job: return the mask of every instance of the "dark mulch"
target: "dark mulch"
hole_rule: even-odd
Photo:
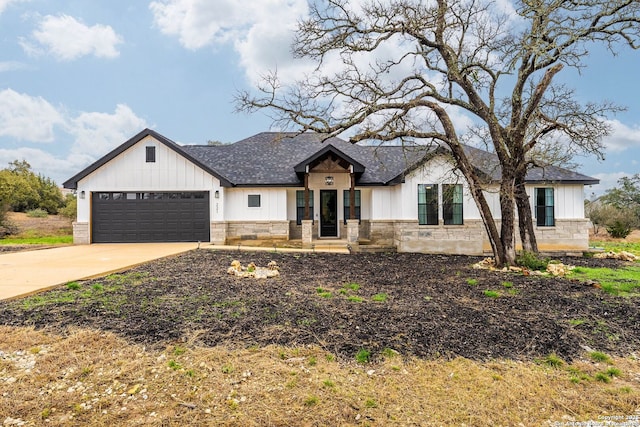
[[[471,269],[478,257],[412,254],[299,254],[197,251],[139,266],[127,273],[145,273],[147,277],[139,282],[120,284],[118,280],[101,279],[85,282],[76,290],[64,288],[34,297],[73,295],[74,301],[35,306],[25,309],[25,300],[0,302],[0,325],[31,325],[63,333],[70,325],[112,331],[135,342],[162,346],[168,343],[189,340],[208,346],[223,345],[234,347],[274,344],[290,346],[317,344],[342,357],[350,358],[363,347],[378,355],[385,347],[418,357],[461,356],[473,359],[508,358],[529,359],[554,353],[569,360],[585,352],[585,346],[612,354],[627,355],[640,348],[640,311],[637,300],[611,296],[596,288],[566,279],[530,276]],[[281,268],[281,277],[261,280],[231,277],[225,270],[235,258],[245,265],[252,261],[261,267],[275,259]],[[574,258],[566,261],[574,265],[622,265],[617,261]],[[485,289],[501,292],[497,299],[485,296]],[[373,296],[386,293],[387,301],[375,302]],[[331,293],[330,297],[322,297],[318,288]],[[478,282],[474,285],[467,281],[473,278]],[[505,287],[504,282],[511,282],[513,287]]]

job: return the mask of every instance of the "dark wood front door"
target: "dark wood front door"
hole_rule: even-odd
[[[337,190],[320,190],[320,237],[337,237],[337,227],[338,223],[337,212]]]

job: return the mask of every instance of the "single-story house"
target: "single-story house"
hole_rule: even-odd
[[[366,244],[394,247],[399,251],[439,253],[484,254],[490,248],[479,212],[461,175],[454,169],[446,151],[418,145],[409,147],[355,145],[338,138],[323,140],[319,134],[267,132],[227,145],[180,145],[152,130],[145,129],[64,183],[64,187],[76,190],[78,197],[78,214],[73,230],[75,243],[200,241],[221,244],[241,239],[272,239],[299,240],[308,247],[325,239],[340,240],[353,245]],[[535,231],[541,250],[580,251],[588,248],[589,221],[584,216],[584,186],[598,183],[597,179],[557,167],[531,169],[527,177],[527,188],[536,223]],[[467,146],[467,151],[480,173],[495,181],[485,191],[494,215],[499,221],[498,172],[494,154]]]

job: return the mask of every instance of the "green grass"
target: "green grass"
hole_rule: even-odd
[[[477,279],[469,278],[470,279],[466,279],[466,283],[471,286],[474,286],[478,284],[478,280]]]
[[[323,298],[330,298],[332,297],[332,293],[329,291],[319,287],[320,288],[316,288],[316,291],[317,295]]]
[[[386,301],[388,297],[386,293],[380,293],[373,295],[371,299],[375,302],[386,302]]]
[[[565,363],[564,360],[563,360],[554,353],[553,353],[551,354],[550,354],[540,361],[542,364],[552,368],[557,369],[561,368]]]
[[[347,300],[351,302],[360,303],[364,301],[365,300],[361,297],[354,295],[352,295],[347,297]]]
[[[356,283],[349,283],[345,285],[344,288],[352,291],[356,291],[360,289],[360,285]]]
[[[73,235],[62,235],[60,236],[31,237],[29,237],[0,239],[0,245],[50,245],[73,244]]]
[[[500,293],[496,291],[490,290],[486,290],[482,293],[487,297],[492,298],[498,298],[500,295]]]
[[[598,351],[594,351],[589,353],[589,357],[594,361],[596,362],[611,363],[611,358],[607,355],[604,353]]]
[[[21,301],[22,309],[29,310],[34,308],[63,303],[95,301],[102,303],[104,308],[118,313],[120,306],[126,302],[125,296],[114,297],[113,292],[118,290],[125,286],[134,286],[140,284],[146,280],[148,275],[147,273],[131,273],[127,274],[115,274],[105,277],[103,283],[95,283],[91,285],[78,282],[69,282],[63,287],[47,292],[28,297]]]
[[[629,252],[634,254],[640,256],[640,242],[631,243],[629,242],[611,242],[595,241],[590,242],[590,246],[595,247],[602,248],[606,251],[620,252],[623,251]]]
[[[640,296],[640,267],[636,265],[614,269],[608,268],[577,267],[571,272],[571,277],[580,280],[590,280],[599,283],[604,291],[611,294],[630,297],[633,296]]]
[[[358,363],[363,363],[361,364],[367,363],[370,361],[371,353],[369,350],[364,349],[360,349],[355,356],[355,358]]]

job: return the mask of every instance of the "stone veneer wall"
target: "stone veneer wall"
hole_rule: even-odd
[[[466,220],[464,225],[436,225],[432,226],[420,225],[414,220],[394,221],[394,244],[399,252],[445,253],[452,254],[483,255],[484,228],[481,220]]]
[[[390,245],[394,245],[395,225],[396,221],[390,220],[369,220],[367,225],[368,229],[364,232],[368,233],[368,237],[373,244],[383,245],[387,246]]]
[[[74,244],[90,244],[89,226],[89,222],[73,222],[73,240]]]
[[[289,240],[289,221],[258,221],[244,222],[230,221],[226,223],[227,227],[227,232],[226,239],[282,239]]]
[[[384,238],[388,235],[392,223],[394,232],[394,244],[399,252],[415,252],[481,255],[487,252],[492,252],[482,220],[466,220],[464,225],[458,226],[441,224],[436,226],[418,225],[417,221],[408,221],[391,221],[385,225],[378,224],[377,233]],[[554,227],[535,227],[535,231],[539,250],[543,252],[579,252],[589,249],[589,229],[592,225],[588,219],[557,219]],[[521,249],[518,227],[516,225],[517,249]],[[497,221],[498,230],[501,222]],[[372,242],[376,243],[372,237]]]
[[[228,227],[226,222],[222,221],[212,221],[210,224],[210,239],[211,243],[218,244],[225,244],[227,239],[228,231]]]
[[[544,252],[565,251],[586,251],[589,247],[589,230],[591,223],[589,219],[556,219],[554,227],[535,227],[535,231],[539,250]]]

